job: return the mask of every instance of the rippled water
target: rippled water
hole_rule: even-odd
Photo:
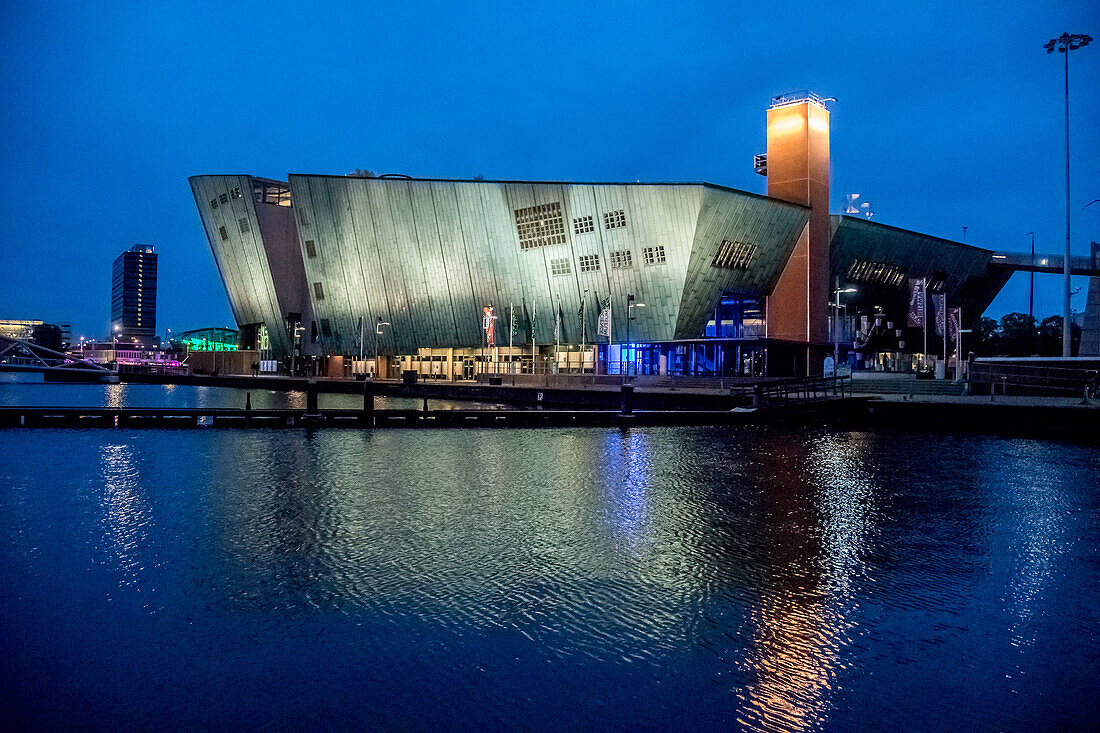
[[[1092,727],[1098,711],[1100,523],[1100,450],[1075,444],[908,432],[848,433],[784,428],[700,429],[216,431],[0,430],[0,563],[4,719],[32,728],[149,728],[613,729],[1047,729]]]

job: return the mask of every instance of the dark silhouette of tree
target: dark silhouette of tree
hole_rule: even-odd
[[[1022,313],[1009,313],[998,322],[984,316],[979,322],[974,345],[969,349],[979,356],[1031,356],[1037,354],[1041,356],[1060,356],[1062,351],[1062,316],[1050,316],[1037,325],[1033,319]],[[1080,327],[1076,324],[1071,324],[1072,354],[1077,354],[1080,339]]]
[[[373,178],[377,178],[377,174],[370,170],[357,168],[351,172],[345,175],[348,177]]]
[[[1002,317],[999,326],[1002,353],[1008,356],[1029,356],[1036,353],[1035,343],[1036,323],[1034,319],[1023,313],[1009,313]]]
[[[997,355],[1001,347],[1001,343],[999,329],[999,324],[993,319],[986,317],[982,317],[979,322],[976,335],[977,337],[976,342],[971,349],[977,356],[990,356]]]
[[[1061,316],[1050,316],[1039,323],[1038,332],[1039,355],[1044,356],[1062,356],[1062,348],[1063,320]],[[1079,347],[1081,332],[1080,326],[1071,322],[1071,355],[1077,355]]]

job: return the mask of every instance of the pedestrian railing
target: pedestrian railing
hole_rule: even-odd
[[[1007,394],[1011,387],[1017,394],[1031,391],[1056,392],[1071,395],[1095,395],[1100,385],[1100,372],[1094,369],[1073,368],[1033,365],[992,363],[977,361],[970,365],[968,379],[972,392]]]
[[[761,408],[769,407],[788,406],[843,398],[851,395],[851,376],[821,376],[771,380],[731,388],[731,394],[740,395],[750,401],[753,406]]]

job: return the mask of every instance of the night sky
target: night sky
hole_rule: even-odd
[[[186,179],[193,174],[244,173],[282,179],[289,173],[343,174],[357,168],[427,177],[599,181],[707,181],[763,194],[766,181],[752,171],[752,155],[765,150],[764,108],[775,94],[803,89],[838,98],[832,115],[833,211],[840,212],[846,192],[871,200],[880,222],[958,240],[997,249],[1025,250],[1033,230],[1043,253],[1064,248],[1064,139],[1062,55],[1047,55],[1042,44],[1063,32],[1088,33],[1099,40],[1070,56],[1074,254],[1087,254],[1100,229],[1100,196],[1100,5],[1093,1],[1054,3],[914,3],[884,11],[881,3],[665,3],[381,3],[372,11],[366,3],[306,2],[51,3],[6,1],[0,4],[0,197],[3,201],[0,317],[72,321],[76,336],[107,332],[112,259],[135,242],[153,244],[160,256],[158,332],[233,323],[228,303]],[[1017,274],[986,315],[1027,309],[1027,277]],[[1039,317],[1061,312],[1060,279],[1041,275],[1036,298]],[[1075,278],[1075,310],[1084,307],[1086,278]]]

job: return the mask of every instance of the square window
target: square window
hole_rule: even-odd
[[[230,192],[230,198],[234,198],[234,199],[243,197],[242,196],[240,187],[232,189]]]
[[[250,231],[250,227],[248,217],[244,218],[240,218],[238,221],[239,227],[241,233],[246,233]]]
[[[314,282],[313,285],[316,300],[324,300],[324,293],[323,286],[321,282]]]
[[[570,260],[564,258],[550,260],[551,270],[552,276],[560,276],[569,275],[571,272]]]
[[[332,337],[332,332],[330,323],[329,319],[321,319],[321,329],[323,336],[328,337]]]
[[[525,250],[538,247],[565,243],[564,222],[560,202],[545,204],[514,210],[515,218],[521,249]]]
[[[219,233],[222,241],[226,241],[229,239],[227,231],[225,226],[219,226]]]
[[[579,257],[579,266],[581,272],[591,272],[600,270],[599,254],[593,254],[591,255],[583,255]]]
[[[228,201],[228,194],[224,193],[223,193],[219,195],[219,200],[221,204],[226,204]]]
[[[632,255],[631,250],[610,251],[610,265],[612,269],[627,269],[632,267]]]
[[[666,262],[665,249],[661,244],[656,246],[648,247],[643,248],[643,256],[644,264],[648,266],[658,264],[662,264]]]
[[[625,214],[624,210],[615,210],[617,211],[608,212],[603,214],[605,229],[612,229],[626,226]]]
[[[593,232],[594,230],[594,222],[592,216],[583,216],[573,219],[574,232],[578,235]]]
[[[214,198],[209,201],[211,202],[210,203],[211,209],[216,209],[218,206],[218,198]]]
[[[312,258],[316,257],[316,251],[315,244],[313,240],[305,240],[305,246],[308,258]]]

